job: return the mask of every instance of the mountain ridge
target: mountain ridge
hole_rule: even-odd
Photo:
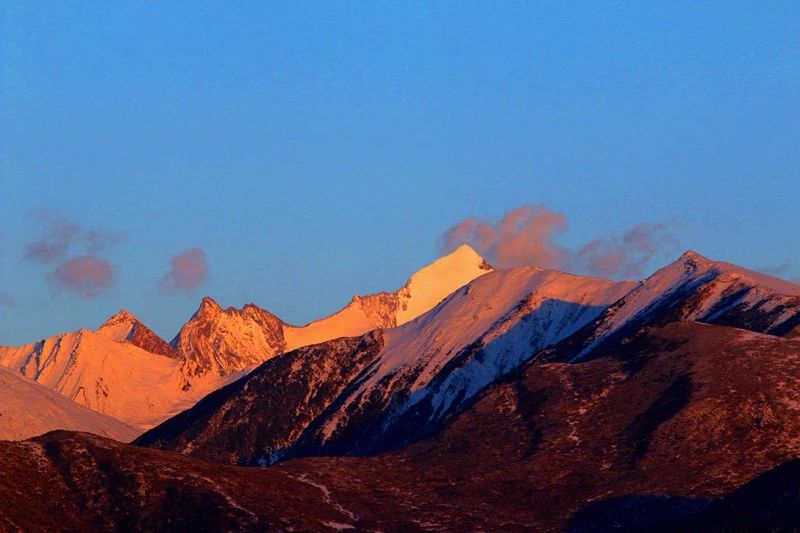
[[[203,297],[198,308],[169,344],[165,342],[133,314],[124,309],[111,316],[95,332],[85,329],[64,333],[22,346],[0,347],[0,364],[13,369],[87,407],[115,417],[137,427],[146,429],[190,406],[205,395],[238,378],[259,364],[285,351],[339,337],[361,335],[373,329],[394,326],[397,320],[396,315],[402,304],[414,302],[413,313],[422,311],[427,301],[437,302],[447,295],[452,286],[490,271],[483,259],[471,249],[463,247],[412,274],[407,285],[395,292],[353,297],[349,304],[336,313],[301,327],[289,325],[268,311],[250,302],[239,309],[232,307],[224,309],[210,296]],[[428,281],[430,294],[408,288],[421,276]],[[441,276],[457,273],[456,277],[431,284],[431,268]],[[135,386],[143,387],[137,394]]]

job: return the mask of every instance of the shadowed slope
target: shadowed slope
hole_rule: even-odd
[[[96,520],[115,520],[112,510],[136,527],[164,527],[165,516],[178,525],[200,517],[214,527],[254,529],[266,523],[320,530],[328,520],[362,529],[399,530],[561,530],[574,514],[596,500],[637,495],[642,499],[671,494],[681,502],[719,498],[761,473],[800,454],[800,342],[719,326],[681,322],[641,332],[625,345],[617,345],[593,360],[578,364],[533,362],[482,393],[471,407],[451,419],[441,431],[402,450],[370,457],[321,457],[292,460],[259,471],[206,464],[185,456],[75,437],[63,437],[78,443],[63,445],[61,455],[46,451],[49,436],[34,443],[0,443],[0,468],[13,474],[0,480],[0,514],[18,524],[52,524],[53,517],[63,512],[65,524],[110,524]],[[82,493],[95,502],[89,513],[73,514]],[[312,353],[298,369],[301,375],[317,368]],[[56,498],[29,498],[44,491],[56,490]],[[164,499],[186,494],[185,500]],[[282,487],[275,500],[275,485]]]
[[[405,325],[382,332],[380,348],[362,349],[363,343],[374,344],[370,336],[345,342],[356,347],[350,357],[340,354],[340,344],[326,343],[284,355],[280,364],[265,364],[235,387],[225,389],[224,395],[215,395],[215,403],[203,402],[198,408],[146,433],[136,442],[209,458],[227,455],[234,463],[259,464],[290,456],[341,453],[348,454],[370,452],[412,440],[438,428],[447,415],[462,408],[479,390],[523,363],[544,347],[562,339],[598,315],[605,307],[627,292],[631,284],[575,276],[531,267],[487,273],[453,294],[433,310]],[[342,377],[348,379],[322,389],[315,397],[325,396],[324,409],[316,411],[311,419],[301,418],[294,427],[277,429],[262,414],[267,401],[271,412],[296,413],[309,398],[295,394],[297,365],[302,365],[310,353],[315,354],[316,364],[324,368],[342,366]],[[230,424],[220,422],[223,418],[248,420],[252,431],[260,434],[257,448],[250,439],[232,439]],[[302,385],[312,390],[319,385],[314,382]]]

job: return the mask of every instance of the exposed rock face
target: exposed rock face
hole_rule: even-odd
[[[222,309],[212,298],[204,297],[196,314],[182,328],[171,344],[184,360],[182,370],[186,378],[185,386],[190,388],[192,378],[212,374],[218,376],[224,376],[258,364],[282,352],[285,346],[282,321],[267,311],[249,303],[240,310],[234,308]]]
[[[353,303],[359,306],[367,318],[377,328],[391,328],[397,326],[397,319],[396,317],[399,304],[399,299],[396,293],[380,293],[372,295],[358,296],[353,297]]]
[[[139,347],[151,353],[162,355],[172,358],[178,358],[179,354],[174,348],[151,330],[132,314],[126,310],[122,310],[111,317],[96,331],[118,342],[126,342]]]

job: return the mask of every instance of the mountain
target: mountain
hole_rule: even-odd
[[[0,529],[11,531],[299,531],[334,530],[353,521],[352,513],[328,495],[326,487],[318,484],[310,477],[277,470],[261,471],[220,466],[161,452],[135,448],[91,435],[61,431],[23,442],[0,442]]]
[[[189,389],[195,379],[209,374],[219,376],[224,376],[258,364],[283,351],[285,345],[282,321],[270,313],[252,304],[247,304],[240,310],[234,308],[222,309],[212,298],[204,297],[198,310],[182,328],[171,344],[184,359],[185,389]]]
[[[396,328],[377,331],[364,336],[304,348],[276,357],[238,382],[211,395],[186,412],[143,435],[137,442],[233,463],[260,464],[296,454],[349,453],[375,450],[419,435],[436,428],[448,414],[466,405],[477,392],[535,355],[540,350],[570,335],[628,292],[634,284],[578,276],[532,267],[489,272],[456,291],[432,310]],[[277,412],[282,423],[276,424]]]
[[[550,362],[533,359],[478,395],[477,400],[452,418],[439,431],[400,449],[372,456],[300,458],[257,469],[214,464],[175,453],[125,445],[87,435],[59,432],[21,443],[0,443],[0,520],[23,529],[157,529],[204,526],[211,529],[256,531],[267,528],[310,530],[346,529],[395,531],[418,530],[605,531],[627,523],[655,529],[660,524],[701,524],[692,530],[720,530],[718,524],[740,525],[735,517],[759,516],[759,510],[778,510],[755,524],[794,526],[796,468],[785,467],[759,484],[746,485],[751,479],[798,456],[798,370],[800,351],[797,341],[724,326],[678,320],[661,327],[650,327],[625,344],[607,345],[606,352],[582,363]],[[343,360],[351,352],[379,347],[342,339],[334,341]],[[311,354],[308,365],[297,365],[301,376],[323,369]],[[709,503],[729,502],[728,507],[709,507]],[[47,490],[51,498],[30,498]],[[240,427],[230,442],[244,436]],[[291,354],[268,361],[267,366]],[[319,346],[302,350],[328,350]]]
[[[278,356],[239,382],[214,393],[189,410],[142,435],[136,443],[236,464],[266,464],[291,457],[324,454],[364,454],[389,449],[438,431],[452,416],[470,405],[479,393],[523,364],[533,360],[571,362],[588,361],[634,344],[649,328],[675,324],[739,325],[739,331],[779,333],[796,320],[800,311],[797,286],[719,262],[710,261],[690,252],[644,281],[619,283],[530,267],[491,272],[462,287],[429,312],[403,325],[349,341],[353,356],[342,355],[343,343],[319,345]],[[298,372],[298,368],[326,368],[325,374]],[[275,412],[287,413],[277,425],[272,418]],[[790,340],[769,334],[766,339]]]
[[[93,411],[81,406],[59,394],[29,380],[10,370],[0,367],[0,440],[10,439],[17,440],[39,435],[58,428],[89,432],[126,442],[131,440],[141,432],[131,427],[115,419]]]
[[[128,311],[119,311],[95,331],[83,329],[58,335],[32,344],[14,347],[0,347],[0,363],[88,408],[114,417],[132,426],[147,429],[191,406],[206,394],[238,378],[259,364],[287,350],[344,336],[361,335],[376,328],[392,326],[426,310],[426,306],[437,303],[456,287],[492,270],[470,247],[465,246],[421,269],[398,292],[354,297],[350,304],[335,314],[304,326],[290,326],[268,311],[249,303],[241,309],[222,309],[212,298],[204,297],[198,309],[169,345]]]
[[[316,419],[330,407],[332,400],[343,394],[353,381],[372,363],[383,346],[383,336],[378,330],[359,337],[342,338],[298,349],[291,353],[273,358],[256,369],[246,377],[208,395],[191,408],[164,422],[154,430],[143,435],[137,443],[179,450],[208,460],[233,464],[269,464],[279,457],[278,450],[290,447]]]
[[[146,326],[136,317],[126,310],[121,310],[106,321],[95,331],[105,337],[118,342],[126,342],[143,349],[148,352],[174,358],[179,358],[178,352],[170,345]]]
[[[59,335],[28,345],[17,347],[0,347],[0,364],[92,410],[109,415],[130,425],[141,428],[151,427],[168,416],[188,407],[202,395],[199,390],[196,397],[180,395],[181,373],[181,360],[149,352],[127,340],[117,340],[118,328],[105,326],[96,331],[80,330]]]
[[[428,312],[398,326],[327,341],[274,355],[246,376],[227,385],[127,445],[84,434],[56,432],[29,441],[0,443],[0,523],[23,529],[158,529],[199,527],[233,530],[470,530],[603,531],[611,529],[700,530],[797,526],[793,460],[800,456],[800,340],[796,339],[798,286],[689,253],[642,282],[613,282],[531,267],[487,272],[454,292]],[[52,498],[31,498],[46,491]],[[234,467],[271,464],[265,468]]]
[[[241,309],[229,308],[224,310],[210,298],[204,298],[197,312],[172,342],[172,346],[187,359],[188,376],[202,376],[208,374],[223,376],[249,368],[283,352],[341,337],[362,335],[376,328],[389,328],[406,322],[427,311],[456,289],[492,269],[470,246],[463,245],[453,252],[420,269],[397,291],[354,297],[348,305],[329,316],[302,326],[289,325],[267,311],[249,303]]]
[[[727,325],[778,336],[787,334],[800,324],[800,286],[789,282],[727,263],[710,260],[689,250],[676,261],[657,271],[610,308],[571,340],[572,350],[561,349],[562,357],[567,353],[576,360],[584,359],[604,343],[621,338],[646,325],[664,323],[675,320],[691,320],[713,324]]]

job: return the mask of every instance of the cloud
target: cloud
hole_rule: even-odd
[[[40,211],[36,216],[45,227],[44,235],[39,239],[28,244],[24,256],[29,259],[46,263],[51,263],[64,257],[75,243],[82,231],[79,225],[64,218],[45,211]]]
[[[196,248],[190,248],[173,257],[170,259],[171,267],[170,271],[165,274],[161,281],[160,286],[163,292],[170,293],[191,291],[207,279],[208,271],[208,267],[205,258],[205,253],[202,249]]]
[[[43,235],[38,239],[28,244],[25,250],[25,258],[44,263],[53,263],[66,257],[73,249],[78,249],[80,253],[94,255],[118,243],[120,239],[118,235],[108,230],[86,229],[73,221],[46,209],[40,209],[34,212],[35,217],[43,227]]]
[[[644,268],[657,253],[674,251],[678,244],[677,239],[670,233],[671,225],[664,223],[639,223],[618,237],[603,238],[594,240],[579,248],[575,254],[576,270],[587,272],[594,275],[606,277],[639,277],[643,275]]]
[[[47,279],[53,286],[73,291],[86,298],[96,297],[112,285],[114,278],[114,272],[109,262],[105,259],[93,256],[82,256],[67,260],[61,264],[52,272],[47,275]]]
[[[568,250],[554,243],[553,236],[566,230],[567,224],[565,216],[561,213],[549,210],[544,205],[524,205],[505,213],[501,220],[496,222],[474,218],[468,218],[448,229],[441,238],[441,246],[446,251],[451,251],[462,244],[468,244],[495,265],[502,268],[535,264],[548,268],[558,268],[564,263],[569,254]]]
[[[652,258],[661,253],[672,253],[679,243],[671,232],[672,223],[639,223],[617,236],[607,236],[593,240],[575,249],[566,248],[555,241],[555,237],[566,232],[568,225],[565,215],[541,205],[528,204],[506,212],[500,220],[495,222],[473,218],[468,218],[449,228],[440,239],[440,247],[447,253],[462,244],[469,244],[495,266],[501,268],[529,265],[573,271],[606,277],[640,277]]]
[[[0,307],[9,307],[16,306],[17,302],[15,298],[6,293],[0,292]]]
[[[30,243],[25,247],[25,258],[36,262],[56,265],[54,269],[43,276],[55,288],[73,291],[86,298],[92,298],[107,290],[114,282],[115,274],[109,262],[98,253],[118,243],[120,239],[116,233],[107,230],[85,229],[78,224],[48,209],[41,208],[34,212],[34,216],[43,227],[42,237]]]

